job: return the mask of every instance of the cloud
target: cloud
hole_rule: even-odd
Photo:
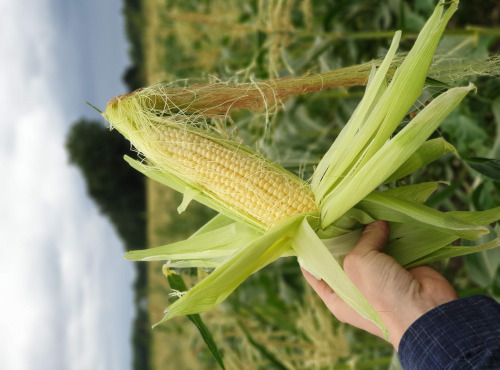
[[[0,369],[126,369],[131,367],[130,331],[133,308],[131,285],[134,275],[132,265],[122,259],[122,247],[112,227],[85,196],[84,182],[76,169],[69,167],[64,148],[67,127],[80,113],[71,108],[82,104],[87,97],[82,96],[83,80],[93,76],[81,70],[71,72],[69,61],[82,58],[66,37],[61,48],[61,37],[67,36],[55,27],[58,23],[50,12],[51,4],[47,1],[3,2],[0,7],[3,15],[0,25],[0,69],[1,73],[0,94],[0,172],[2,176],[0,183],[0,226],[0,292],[2,299],[0,322]],[[96,88],[107,82],[101,81]]]

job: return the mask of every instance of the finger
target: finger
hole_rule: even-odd
[[[383,338],[382,330],[372,322],[362,317],[335,293],[327,283],[322,280],[318,280],[306,270],[301,267],[302,272],[305,278],[314,290],[322,300],[333,315],[340,321],[357,327],[370,333]]]
[[[361,256],[365,255],[371,251],[375,251],[382,252],[385,248],[390,232],[388,223],[382,220],[378,220],[374,222],[369,224],[365,228],[361,237],[351,252],[353,254]]]
[[[300,267],[303,274],[305,278],[310,285],[313,289],[320,297],[323,301],[329,300],[331,295],[336,295],[329,285],[325,282],[323,280],[319,280],[306,270],[304,268]]]

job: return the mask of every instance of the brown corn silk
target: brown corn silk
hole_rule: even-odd
[[[318,74],[308,74],[298,77],[286,77],[262,82],[248,83],[229,83],[194,84],[184,87],[176,87],[160,84],[156,84],[148,88],[150,92],[149,99],[146,103],[146,107],[150,109],[161,110],[170,115],[179,114],[198,114],[204,116],[226,115],[233,111],[241,110],[260,111],[267,111],[272,114],[290,96],[340,87],[346,87],[360,85],[366,85],[370,71],[372,67],[372,62]],[[137,93],[140,89],[130,94]]]
[[[182,87],[172,84],[158,83],[148,87],[149,99],[144,102],[145,108],[159,111],[163,114],[175,116],[182,115],[203,118],[210,118],[216,116],[228,116],[232,111],[245,110],[272,114],[279,110],[285,101],[292,96],[336,88],[366,85],[372,68],[380,66],[382,60],[374,60],[369,62],[326,72],[285,77],[258,82],[229,82],[197,83]],[[436,56],[436,61],[429,70],[428,77],[436,83],[448,83],[463,79],[469,76],[500,76],[500,56],[493,56],[485,60],[459,60],[445,56]],[[387,73],[387,79],[392,79],[396,69],[404,59],[404,53],[395,57]],[[117,98],[122,99],[129,95],[140,92],[142,88],[131,93]]]

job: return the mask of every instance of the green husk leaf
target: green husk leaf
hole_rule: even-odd
[[[171,268],[195,268],[212,269],[216,268],[231,254],[227,254],[229,255],[217,258],[192,259],[186,260],[173,260],[175,261],[170,260],[165,263],[166,267]]]
[[[277,259],[290,249],[290,241],[305,215],[296,215],[284,221],[263,235],[242,247],[235,253],[218,266],[214,271],[191,289],[177,301],[169,306],[163,319],[159,322],[155,326],[176,316],[204,312],[213,308],[219,304],[250,275]]]
[[[231,255],[240,245],[244,245],[262,235],[245,225],[237,223],[233,223],[214,230],[199,234],[185,240],[158,247],[127,252],[124,257],[130,260],[150,261],[159,260],[181,260],[192,259],[217,258]]]
[[[319,277],[327,283],[339,296],[345,302],[363,317],[375,323],[383,331],[384,337],[388,336],[387,330],[378,314],[347,276],[337,261],[331,254],[316,234],[309,224],[308,220],[304,218],[292,242],[292,247],[298,256],[299,262],[305,269],[315,276]]]
[[[355,230],[333,238],[325,239],[320,239],[329,251],[334,258],[341,262],[342,258],[351,251],[361,236],[363,230],[364,229],[360,228]]]
[[[235,222],[234,220],[222,214],[218,214],[215,216],[199,229],[194,233],[190,236],[192,237],[203,234],[207,232],[215,230],[223,227],[233,223]]]
[[[370,113],[383,94],[380,93],[386,91],[385,82],[385,77],[396,52],[401,36],[401,32],[396,32],[389,49],[382,63],[372,78],[373,68],[364,96],[346,125],[330,148],[320,161],[313,175],[312,182],[312,188],[315,193],[317,201],[321,200],[326,193],[333,185],[337,180],[339,174],[343,171],[353,158],[349,158],[356,155],[357,151],[349,147],[352,141],[358,134],[360,128],[366,122],[366,118]]]
[[[403,186],[393,188],[383,191],[384,194],[412,202],[422,203],[426,202],[430,195],[436,190],[438,185],[446,182],[427,182],[418,184]]]
[[[498,247],[500,246],[500,237],[493,240],[484,244],[473,246],[447,246],[432,253],[418,260],[403,266],[409,269],[415,267],[428,264],[435,261],[441,260],[458,256],[462,256]]]
[[[180,214],[185,211],[189,204],[194,198],[196,195],[200,194],[200,190],[197,190],[190,187],[187,187],[183,193],[183,199],[181,203],[177,209],[178,213]]]
[[[463,221],[473,225],[480,226],[489,224],[500,220],[500,206],[498,207],[483,211],[451,211],[446,213],[455,218]]]
[[[448,212],[444,213],[416,202],[412,202],[393,197],[382,192],[373,191],[356,206],[369,214],[376,219],[381,219],[389,221],[405,223],[425,227],[445,233],[472,240],[477,238],[482,235],[488,233],[488,229],[477,225],[462,218],[454,217],[453,213]]]
[[[369,214],[357,208],[352,208],[338,219],[334,224],[329,227],[334,226],[341,231],[343,230],[343,232],[333,234],[328,232],[328,228],[325,230],[320,230],[316,233],[322,238],[329,238],[346,233],[353,229],[358,227],[361,225],[365,225],[375,221]]]
[[[448,152],[456,152],[455,148],[445,140],[441,138],[427,140],[390,176],[384,181],[387,183],[401,178],[408,175],[432,162],[441,156]]]
[[[474,87],[471,85],[467,87],[456,88],[449,90],[435,99],[418,114],[411,122],[392,139],[388,141],[368,160],[364,166],[355,168],[336,188],[323,199],[320,205],[322,217],[322,227],[326,227],[333,222],[382,183],[408,159],[422,144],[448,115]]]
[[[326,227],[380,184],[365,180],[361,181],[371,187],[363,195],[350,197],[353,202],[339,208],[342,210],[326,216],[325,210],[338,209],[340,204],[326,204],[325,197],[338,195],[337,184],[346,185],[353,186],[351,180],[357,169],[370,161],[390,136],[419,96],[422,91],[427,73],[429,69],[435,49],[449,19],[457,8],[457,3],[453,2],[442,16],[444,4],[439,4],[421,31],[414,45],[401,65],[397,70],[390,84],[366,119],[369,124],[362,124],[366,116],[353,117],[362,121],[351,124],[355,129],[351,136],[345,137],[344,132],[350,131],[351,119],[320,163],[317,169],[318,174],[313,177],[312,188],[322,211],[322,228]],[[407,152],[407,156],[383,178],[382,182],[397,169],[417,148]],[[374,94],[367,91],[360,104],[361,106],[366,98],[371,102]],[[395,45],[397,34],[390,49]],[[346,198],[346,194],[342,194],[341,199]],[[387,58],[392,54],[388,52]]]
[[[449,88],[453,87],[443,82],[433,78],[427,76],[425,80],[425,84],[429,86],[440,87],[445,88]]]
[[[404,266],[417,260],[446,246],[458,238],[455,235],[434,230],[427,227],[424,227],[408,224],[392,222],[390,224],[391,235],[384,252],[397,260],[400,264]]]
[[[435,208],[443,202],[450,198],[455,192],[462,184],[461,182],[452,182],[449,186],[430,196],[428,200],[425,203],[427,206]]]

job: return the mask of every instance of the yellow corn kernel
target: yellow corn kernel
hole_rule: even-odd
[[[268,227],[295,214],[316,211],[316,207],[312,193],[308,185],[298,183],[276,172],[260,159],[234,151],[208,138],[200,136],[190,131],[173,126],[158,130],[155,134],[160,134],[162,156],[155,153],[154,160],[159,166],[163,162],[184,178],[186,177],[226,203],[253,217]]]

